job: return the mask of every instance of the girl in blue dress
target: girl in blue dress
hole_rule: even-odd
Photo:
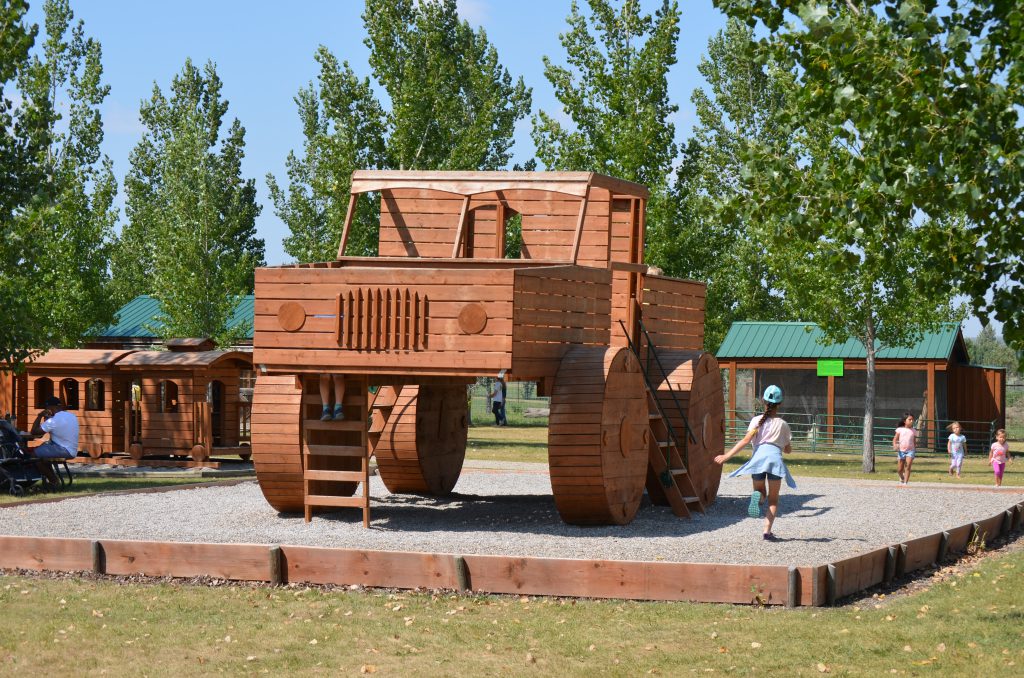
[[[730,477],[748,474],[752,476],[753,488],[747,513],[752,517],[760,517],[762,513],[761,504],[767,502],[763,537],[766,541],[775,539],[772,529],[778,510],[778,498],[782,478],[790,488],[796,488],[796,484],[784,463],[782,455],[791,453],[791,432],[788,423],[778,415],[777,411],[782,399],[782,391],[778,386],[772,385],[764,391],[765,412],[753,418],[743,439],[737,442],[729,452],[715,457],[715,462],[721,465],[736,454],[749,443],[753,443],[754,453],[750,460],[732,473]]]

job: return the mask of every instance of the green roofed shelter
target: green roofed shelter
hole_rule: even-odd
[[[863,418],[866,358],[863,346],[853,339],[841,344],[827,343],[819,326],[805,322],[734,322],[716,355],[728,385],[728,416],[744,418],[757,410],[757,401],[767,384],[778,384],[784,391],[783,412],[820,416],[828,432],[843,421]],[[907,411],[922,419],[928,445],[935,447],[944,446],[946,425],[953,420],[962,421],[972,450],[987,443],[992,428],[1005,425],[1005,369],[972,365],[959,323],[945,323],[909,347],[876,346],[876,417],[880,422],[894,421]],[[965,422],[986,422],[972,427]]]
[[[87,345],[91,348],[144,348],[160,343],[160,339],[153,329],[159,328],[161,312],[159,301],[154,297],[147,295],[139,295],[123,306],[116,314],[116,322],[105,328]],[[229,329],[245,326],[247,331],[243,338],[235,348],[251,350],[253,334],[254,314],[254,295],[245,295],[238,300],[228,325]]]

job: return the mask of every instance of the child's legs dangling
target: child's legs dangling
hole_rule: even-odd
[[[781,484],[781,479],[769,479],[767,482],[767,508],[765,514],[765,524],[764,533],[771,533],[773,524],[777,516],[779,495]]]
[[[321,374],[319,380],[319,388],[322,405],[326,409],[331,403],[330,397],[331,377],[327,374]]]

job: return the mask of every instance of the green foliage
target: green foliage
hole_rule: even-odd
[[[0,308],[4,308],[4,321],[0,326],[0,361],[18,364],[34,351],[80,343],[99,324],[110,320],[115,309],[109,297],[107,263],[116,211],[112,205],[117,190],[110,163],[99,151],[103,136],[99,109],[109,89],[102,82],[101,48],[98,42],[85,37],[82,21],[69,30],[74,16],[66,0],[48,0],[44,6],[46,38],[38,55],[29,56],[39,27],[23,24],[27,4],[18,0],[0,6],[0,129],[0,221],[4,226],[4,242],[0,254]],[[7,89],[12,82],[16,85],[18,104],[11,103]]]
[[[108,94],[110,86],[102,84],[101,44],[85,35],[82,20],[71,27],[74,16],[67,0],[47,0],[44,6],[46,36],[41,55],[33,57],[19,81],[23,98],[48,101],[46,123],[49,145],[39,161],[52,184],[53,195],[51,201],[21,216],[43,229],[43,251],[39,263],[40,285],[49,291],[34,300],[34,320],[49,326],[54,344],[67,347],[78,344],[113,319],[116,308],[110,294],[109,260],[114,238],[113,227],[118,217],[113,202],[118,190],[110,159],[99,152],[104,136],[99,108]]]
[[[458,19],[455,0],[417,3],[412,0],[367,0],[364,18],[373,77],[389,96],[390,110],[378,101],[368,78],[359,79],[348,62],[340,62],[323,46],[317,50],[316,59],[321,68],[317,87],[311,84],[296,97],[305,137],[303,158],[289,153],[287,191],[271,176],[266,177],[277,212],[292,232],[285,240],[285,250],[300,262],[334,259],[348,205],[351,174],[354,169],[446,170],[494,170],[508,165],[515,123],[530,111],[531,94],[521,78],[514,82],[482,30],[474,31],[467,23]],[[350,235],[347,254],[372,255],[377,253],[378,205],[360,199]]]
[[[708,41],[708,52],[697,67],[709,88],[695,90],[692,97],[699,121],[681,157],[675,191],[678,216],[671,229],[653,229],[648,253],[668,274],[708,281],[704,346],[710,351],[716,351],[732,323],[739,320],[799,320],[780,293],[772,271],[765,260],[766,243],[752,237],[744,220],[726,208],[732,197],[746,194],[740,176],[747,146],[761,143],[788,144],[786,133],[773,119],[785,107],[795,86],[793,75],[772,62],[766,65],[755,57],[752,30],[732,19],[725,28]]]
[[[261,208],[256,202],[254,180],[241,178],[245,130],[236,118],[225,131],[221,128],[229,105],[221,97],[222,84],[211,61],[201,71],[187,60],[181,73],[173,78],[168,97],[155,84],[151,99],[143,103],[139,115],[147,131],[131,155],[131,169],[126,181],[129,224],[125,225],[115,272],[124,288],[136,294],[149,292],[161,302],[163,326],[157,328],[163,337],[213,337],[219,345],[231,344],[246,328],[226,329],[239,296],[252,292],[255,266],[264,265],[264,244],[255,232],[255,219]]]
[[[545,55],[545,72],[566,115],[573,121],[570,127],[562,124],[557,117],[542,110],[533,119],[533,136],[539,160],[550,170],[595,171],[644,184],[652,190],[651,210],[657,202],[653,194],[664,195],[673,159],[677,151],[674,126],[669,120],[679,107],[670,103],[666,74],[674,63],[680,16],[677,3],[664,0],[654,16],[641,14],[639,1],[627,0],[617,13],[608,0],[588,0],[590,16],[584,15],[574,0],[568,19],[569,31],[560,36],[569,66],[557,66]]]
[[[48,327],[33,320],[33,301],[49,291],[42,289],[39,277],[39,262],[43,255],[42,225],[20,217],[28,211],[39,209],[49,201],[49,185],[37,159],[44,153],[48,143],[45,120],[49,114],[47,100],[22,99],[17,105],[11,101],[11,84],[27,69],[29,52],[34,42],[39,27],[25,25],[24,17],[29,5],[23,0],[11,0],[0,5],[0,174],[0,222],[3,228],[3,245],[0,249],[0,307],[4,312],[4,319],[0,326],[0,362],[16,364],[26,359],[34,348],[45,349],[54,344]]]
[[[789,103],[772,118],[788,142],[764,141],[748,151],[742,181],[748,195],[732,203],[768,247],[768,265],[802,318],[819,323],[829,341],[841,342],[853,336],[865,346],[868,356],[865,428],[871,425],[874,391],[874,354],[877,341],[887,346],[907,346],[948,316],[963,264],[978,247],[962,214],[974,220],[974,207],[949,197],[963,178],[978,173],[962,136],[961,125],[976,126],[978,112],[1005,118],[1003,111],[988,107],[993,100],[970,69],[967,45],[951,45],[941,35],[945,21],[924,11],[919,3],[901,3],[902,12],[873,11],[888,3],[829,3],[812,6],[786,2],[718,0],[730,16],[751,22],[761,19],[771,32],[759,44],[760,54],[799,75]],[[781,8],[799,13],[800,21],[781,25]],[[874,466],[869,436],[865,436],[864,467]],[[959,92],[973,93],[978,99],[965,99]]]
[[[843,249],[833,249],[833,261],[846,260],[866,241],[894,242],[908,235],[920,257],[913,259],[918,288],[927,288],[927,296],[936,300],[949,292],[949,280],[956,280],[983,319],[993,315],[1004,322],[1004,336],[1016,347],[1024,346],[1024,309],[1018,290],[1024,275],[1024,227],[1021,220],[1024,135],[1019,116],[1024,99],[1024,5],[995,0],[934,2],[901,0],[833,0],[813,4],[782,0],[715,0],[718,7],[753,26],[759,21],[769,32],[761,47],[800,72],[800,88],[787,122],[792,126],[809,128],[820,122],[832,143],[828,163],[818,163],[814,171],[821,193],[791,183],[809,173],[787,161],[762,154],[752,159],[751,172],[770,177],[790,208],[792,226],[808,241],[824,226],[818,217],[827,216]],[[887,254],[868,250],[868,260],[886,264]]]
[[[1000,337],[996,335],[994,328],[990,325],[985,325],[979,335],[975,338],[966,340],[969,356],[973,364],[1006,368],[1008,377],[1013,378],[1019,376],[1017,371],[1018,359],[1017,353],[1007,346]]]

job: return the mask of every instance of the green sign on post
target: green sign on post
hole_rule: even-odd
[[[842,377],[844,373],[844,361],[840,359],[838,360],[817,360],[817,376],[822,377],[826,377],[830,376],[837,377]]]

